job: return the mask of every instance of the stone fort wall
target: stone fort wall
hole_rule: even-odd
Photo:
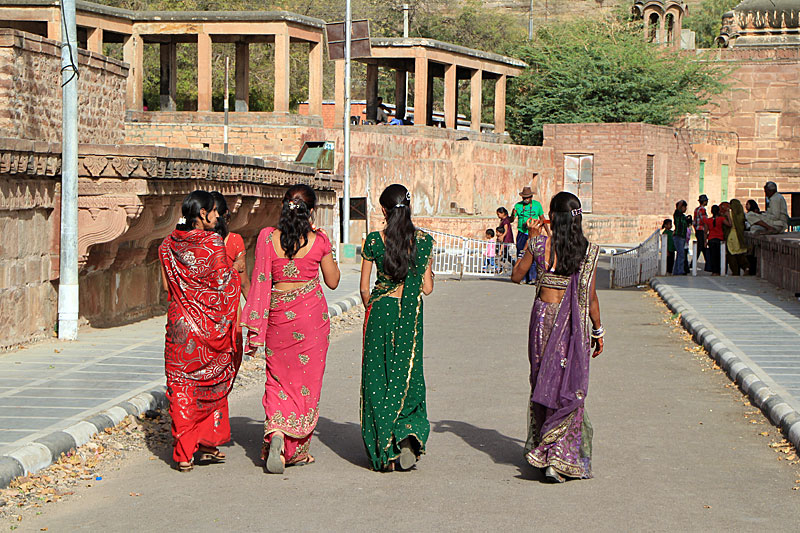
[[[61,142],[62,105],[61,48],[58,42],[20,31],[0,28],[0,128],[1,136],[51,142]],[[79,142],[114,144],[124,142],[124,127],[125,83],[129,72],[126,64],[99,54],[76,49],[75,56],[79,71]]]

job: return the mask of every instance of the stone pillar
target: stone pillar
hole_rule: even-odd
[[[482,110],[482,80],[483,74],[482,70],[478,69],[473,71],[472,70],[470,82],[470,101],[471,129],[480,133]]]
[[[395,70],[395,105],[396,109],[395,114],[396,118],[403,120],[406,115],[407,100],[406,83],[407,72],[404,70]]]
[[[445,126],[450,129],[456,129],[457,109],[457,80],[456,71],[457,67],[453,64],[445,65],[444,84],[444,104]]]
[[[198,41],[197,52],[197,76],[198,90],[197,111],[201,112],[212,111],[212,43],[210,35],[205,33],[199,33],[197,36]]]
[[[665,44],[666,40],[665,21],[666,17],[663,13],[659,17],[659,32],[657,40],[658,44]]]
[[[429,118],[428,111],[428,95],[429,91],[428,60],[424,57],[415,57],[414,90],[414,124],[417,126],[426,126]]]
[[[130,65],[130,69],[126,85],[126,106],[128,110],[137,111],[141,111],[143,104],[143,78],[142,74],[143,66],[143,42],[141,36],[137,34],[124,37],[123,50],[123,60]]]
[[[245,42],[236,42],[235,47],[235,101],[234,112],[249,112],[250,72],[250,52],[249,43]]]
[[[322,116],[323,98],[323,48],[322,43],[309,43],[309,60],[308,64],[309,70],[309,92],[308,96],[309,106],[309,115]]]
[[[673,46],[679,50],[681,47],[682,21],[683,11],[678,11],[674,13],[673,38],[674,39]]]
[[[345,98],[344,84],[345,72],[345,60],[335,60],[335,74],[334,101],[335,115],[334,126],[341,127],[343,126]]]
[[[367,63],[366,82],[366,120],[376,124],[377,118],[378,81],[378,64]]]
[[[275,56],[274,66],[275,70],[274,77],[275,82],[274,91],[274,112],[285,113],[289,113],[290,85],[290,37],[288,33],[288,28],[284,28],[284,33],[275,34]]]
[[[96,53],[103,54],[103,28],[87,28],[87,50]]]
[[[494,131],[499,134],[505,132],[506,97],[507,76],[504,74],[497,79],[495,86],[495,109],[494,113],[495,117],[495,127]]]
[[[163,111],[176,111],[177,77],[177,46],[175,42],[160,43],[160,109]]]
[[[61,41],[61,31],[62,27],[60,14],[60,10],[56,7],[51,13],[51,20],[47,20],[47,33],[46,38],[54,40]]]

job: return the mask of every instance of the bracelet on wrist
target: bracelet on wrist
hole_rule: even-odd
[[[601,338],[603,337],[605,332],[603,327],[602,325],[597,328],[593,328],[591,332],[591,337],[597,339],[597,338]]]

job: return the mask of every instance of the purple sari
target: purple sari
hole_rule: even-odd
[[[532,388],[529,413],[530,417],[526,458],[531,465],[541,468],[551,466],[563,475],[578,478],[591,478],[591,447],[592,429],[584,409],[584,402],[588,390],[590,349],[589,309],[592,281],[600,249],[591,243],[578,271],[567,278],[547,272],[544,254],[546,237],[540,236],[531,240],[530,248],[538,267],[537,296],[531,313],[529,351],[531,367],[530,383]],[[542,284],[566,289],[560,303],[549,303],[541,301],[538,296]]]

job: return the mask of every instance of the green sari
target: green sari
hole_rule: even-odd
[[[360,417],[362,434],[372,469],[385,470],[400,454],[399,442],[409,437],[417,457],[423,453],[430,430],[426,409],[426,396],[423,369],[423,320],[422,287],[423,277],[432,255],[433,237],[419,229],[416,234],[416,256],[406,278],[401,299],[389,296],[400,284],[394,282],[384,274],[385,247],[379,232],[368,233],[361,257],[376,264],[377,279],[367,307],[363,349]]]

